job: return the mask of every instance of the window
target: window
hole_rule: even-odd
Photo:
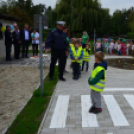
[[[3,38],[3,33],[1,31],[2,23],[0,21],[0,40],[4,39]]]

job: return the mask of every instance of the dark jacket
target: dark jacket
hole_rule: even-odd
[[[105,68],[106,71],[107,69],[107,63],[108,62],[104,61],[101,63],[95,63],[94,66],[94,70],[97,66],[101,66]],[[104,79],[104,70],[103,72],[102,70],[103,74],[101,79]]]
[[[107,63],[108,62],[104,61],[101,63],[95,63],[94,66],[94,70],[97,66],[101,66],[105,68],[106,71],[107,69]]]
[[[12,43],[12,33],[10,31],[6,30],[5,33],[5,45],[11,45]]]
[[[25,42],[25,29],[22,29],[20,32],[20,36],[22,43]],[[29,40],[28,40],[30,44],[31,40],[31,33],[28,29],[29,35]]]
[[[12,33],[13,37],[13,44],[18,44],[19,41],[21,41],[20,36],[20,32],[13,31],[15,32]]]
[[[45,47],[46,49],[50,48],[50,47],[55,49],[58,50],[65,50],[66,51],[67,50],[67,46],[66,35],[63,31],[59,31],[57,28],[56,30],[54,30],[51,32],[49,34],[45,42]]]

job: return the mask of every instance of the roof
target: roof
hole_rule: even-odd
[[[11,15],[0,13],[0,19],[11,20],[19,21],[21,19],[19,18]]]

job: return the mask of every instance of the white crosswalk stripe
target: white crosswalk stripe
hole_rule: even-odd
[[[97,120],[96,115],[92,114],[91,114],[88,112],[89,108],[90,106],[91,108],[91,104],[90,95],[83,95],[81,96],[81,100],[82,114],[82,127],[98,127],[99,126]]]
[[[129,104],[133,109],[134,111],[134,95],[124,95],[124,96]]]
[[[129,125],[128,121],[127,121],[125,116],[121,110],[113,95],[103,95],[103,97],[107,106],[109,112],[113,122],[114,126],[129,126]]]
[[[50,125],[50,128],[65,128],[66,119],[68,110],[69,99],[69,95],[61,95],[59,96],[58,97],[57,104],[56,105],[53,116],[52,117]]]
[[[50,128],[65,128],[66,126],[66,121],[68,110],[69,104],[69,100],[70,96],[68,95],[59,95],[57,101],[53,114],[51,119]],[[105,102],[111,118],[115,127],[120,126],[130,126],[129,123],[126,118],[124,114],[119,105],[115,99],[113,95],[103,95],[104,101]],[[82,123],[82,127],[99,127],[99,121],[97,120],[97,116],[94,114],[90,114],[88,111],[92,104],[91,103],[90,95],[81,95],[81,109]],[[130,108],[132,107],[134,111],[134,95],[124,95],[124,100],[126,99],[128,103],[129,106],[130,104]]]

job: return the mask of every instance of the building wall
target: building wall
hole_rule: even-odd
[[[0,38],[0,61],[4,59],[5,59],[6,55],[5,48],[5,41],[4,32],[3,35],[3,39],[1,40]],[[0,19],[0,23],[1,22],[3,26],[10,25],[12,25],[14,21],[8,20],[6,20]],[[12,44],[12,49],[11,53],[13,56],[14,52],[14,47]]]

